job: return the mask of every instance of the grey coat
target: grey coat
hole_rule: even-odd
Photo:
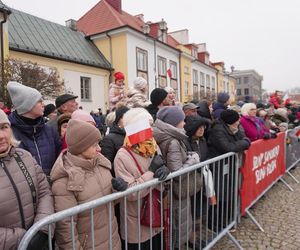
[[[154,122],[153,134],[154,132],[154,137],[158,144],[163,156],[164,156],[167,163],[167,166],[171,172],[173,172],[185,167],[185,164],[187,160],[187,152],[185,146],[184,148],[183,140],[187,138],[183,131],[168,124],[158,119]],[[192,222],[190,201],[190,197],[185,199],[181,199],[181,205],[180,201],[175,199],[173,194],[172,228],[173,242],[173,247],[180,248],[186,243],[191,233],[192,229]],[[179,233],[179,225],[180,227],[180,236]]]

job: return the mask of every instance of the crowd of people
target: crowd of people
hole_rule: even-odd
[[[250,147],[252,142],[260,139],[267,140],[277,137],[277,133],[300,125],[300,110],[299,103],[289,101],[283,102],[277,92],[271,98],[269,103],[230,103],[230,96],[226,93],[219,93],[216,100],[196,100],[182,105],[176,99],[176,92],[171,88],[155,88],[150,94],[150,101],[147,97],[147,81],[141,77],[135,78],[132,88],[126,91],[124,83],[124,74],[117,72],[109,90],[109,111],[105,116],[99,108],[88,112],[78,108],[77,97],[71,94],[64,94],[56,98],[55,103],[44,106],[42,96],[39,91],[16,82],[9,82],[7,87],[13,106],[13,112],[2,105],[0,112],[0,187],[0,249],[16,249],[27,230],[37,221],[49,215],[127,188],[157,178],[162,182],[171,173],[228,152],[242,152]],[[141,249],[150,249],[150,237],[153,249],[161,249],[161,227],[154,227],[150,235],[149,226],[143,224],[138,228],[138,205],[150,193],[148,188],[138,194],[131,194],[127,199],[127,216],[124,215],[124,200],[112,208],[111,217],[108,205],[93,209],[95,237],[95,249],[109,249],[109,224],[111,224],[112,249],[125,249],[126,231],[128,249],[138,249],[138,242],[141,241]],[[192,221],[201,217],[200,209],[197,204],[195,213],[190,211],[194,208],[193,202],[200,199],[197,193],[195,200],[184,188],[178,193],[179,182],[175,180],[173,184],[172,239],[174,249],[182,249],[192,233]],[[74,224],[69,217],[59,222],[50,231],[55,233],[55,243],[59,249],[72,249],[72,241],[70,229],[71,225],[75,225],[74,232],[77,249],[92,249],[90,213],[81,213],[74,217]],[[31,241],[28,249],[41,249],[48,244],[48,227],[36,233]],[[202,187],[201,180],[196,188],[198,192]],[[132,133],[145,133],[136,138]],[[140,238],[136,231],[140,230]],[[185,183],[183,176],[181,184]]]

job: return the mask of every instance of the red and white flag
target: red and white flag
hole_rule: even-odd
[[[133,145],[141,142],[151,138],[153,137],[152,129],[149,123],[149,120],[145,119],[147,120],[141,120],[135,123],[125,126],[125,131],[131,145]]]
[[[168,77],[171,78],[172,78],[172,72],[170,68],[167,70]]]

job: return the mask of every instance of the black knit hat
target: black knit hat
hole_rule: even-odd
[[[123,115],[130,109],[126,107],[120,107],[122,108],[118,108],[115,112],[115,114],[116,114],[114,123],[117,124],[118,124],[119,120],[123,117]]]
[[[156,106],[160,105],[166,97],[167,97],[168,93],[167,91],[161,88],[156,88],[151,92],[150,96],[150,100],[153,105]]]
[[[230,109],[229,109],[222,111],[220,115],[220,119],[225,123],[230,125],[238,121],[240,117],[238,113],[238,112],[235,111]]]
[[[207,119],[203,118],[198,115],[196,115],[186,116],[184,128],[186,132],[186,135],[190,137],[193,136],[200,126],[203,126],[208,127],[209,125],[209,121],[208,123]]]
[[[56,110],[56,108],[54,104],[49,104],[45,106],[44,111],[44,117],[46,117],[50,114]]]

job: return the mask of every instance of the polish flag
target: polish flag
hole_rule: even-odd
[[[149,120],[141,120],[135,123],[131,124],[130,124],[126,126],[125,127],[126,134],[131,144],[132,145],[136,144],[151,138],[153,137],[152,128],[150,127]]]
[[[170,68],[169,70],[168,68],[167,73],[170,79],[171,77],[172,79],[172,72]]]

